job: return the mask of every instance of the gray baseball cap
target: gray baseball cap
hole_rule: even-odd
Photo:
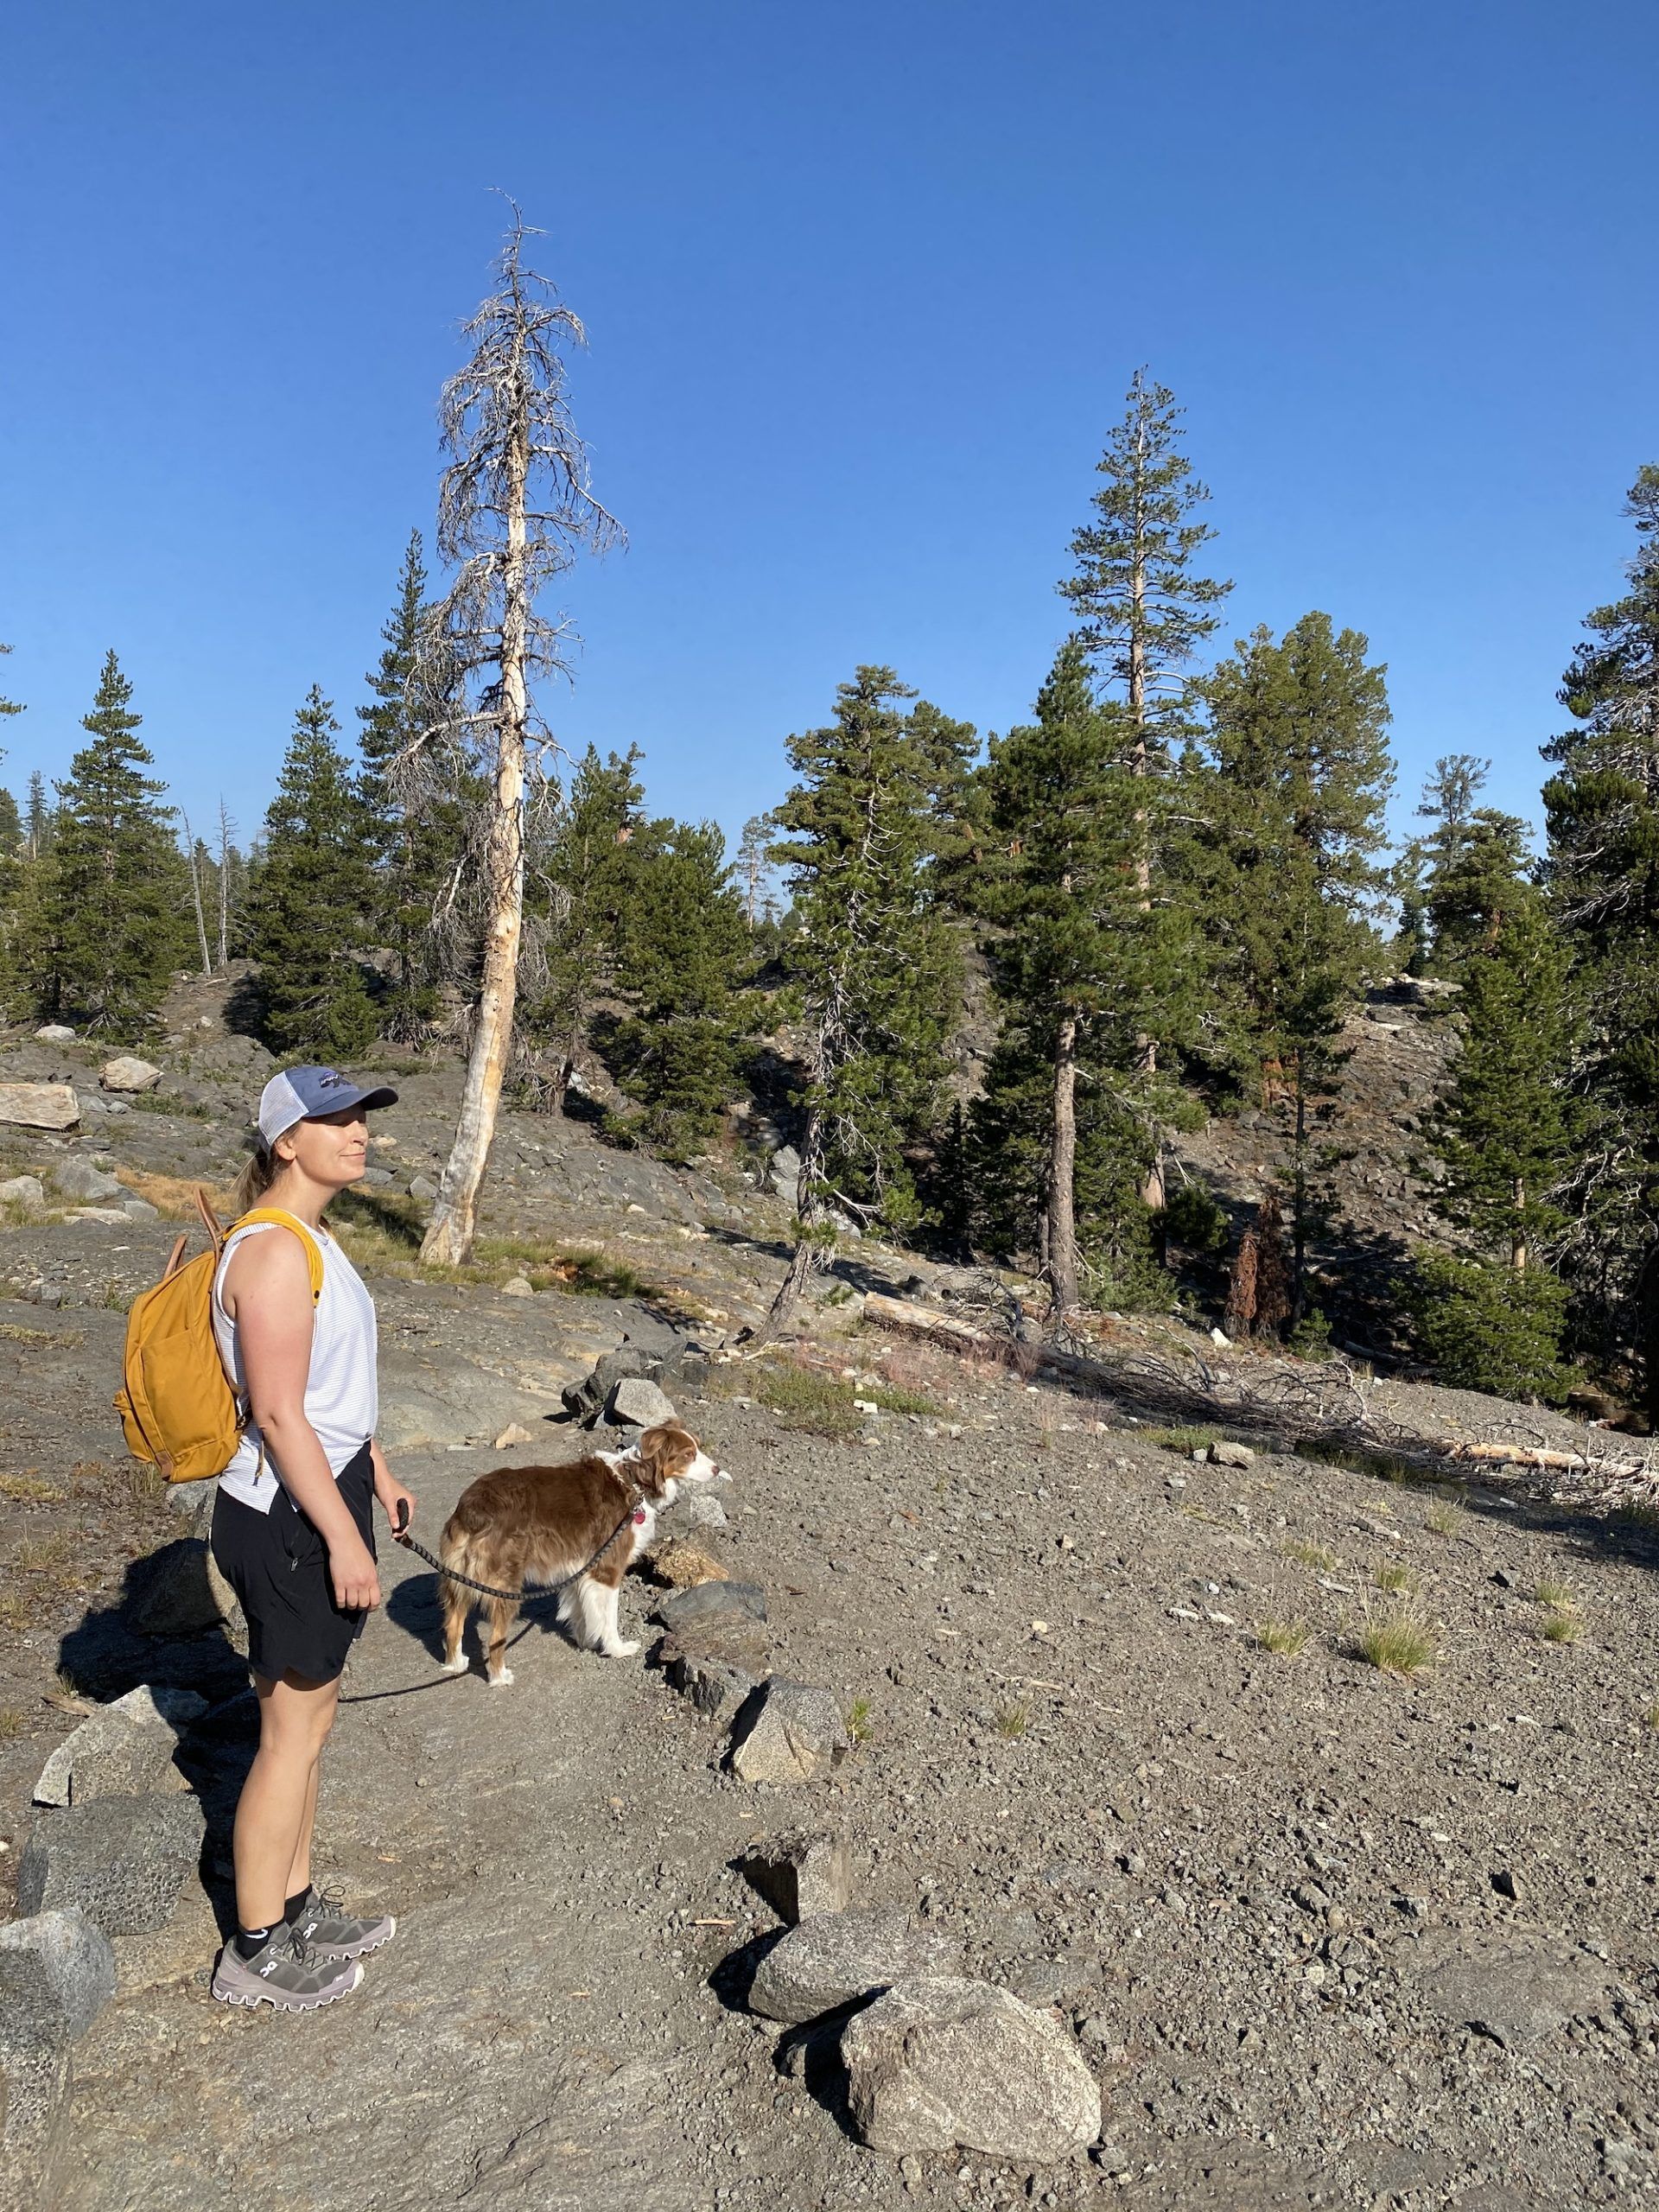
[[[357,1106],[372,1109],[396,1104],[398,1093],[387,1086],[363,1087],[331,1067],[308,1065],[291,1069],[275,1075],[263,1089],[257,1123],[266,1147],[303,1119],[328,1116]]]

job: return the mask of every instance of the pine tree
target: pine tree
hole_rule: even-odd
[[[1144,785],[1123,755],[1140,741],[1125,708],[1095,703],[1080,640],[1063,645],[1037,702],[1037,721],[994,744],[985,770],[987,851],[980,873],[980,910],[995,928],[990,950],[1003,1029],[976,1122],[981,1183],[996,1187],[998,1208],[1037,1212],[1037,1245],[1054,1306],[1061,1313],[1080,1302],[1080,1243],[1122,1260],[1139,1250],[1141,1268],[1113,1268],[1103,1291],[1119,1303],[1151,1255],[1141,1189],[1157,1155],[1159,1124],[1176,1109],[1160,1091],[1145,1046],[1169,1043],[1173,957],[1160,927],[1165,911],[1143,899],[1136,862],[1144,849]],[[1040,1090],[1046,1090],[1041,1142],[1014,1138]],[[1087,1146],[1084,1176],[1095,1204],[1079,1221],[1079,1145]]]
[[[935,861],[950,837],[952,795],[965,779],[962,726],[900,705],[915,696],[885,666],[862,666],[838,691],[833,722],[787,741],[797,779],[779,813],[787,840],[778,850],[792,890],[794,929],[785,943],[790,1007],[804,1033],[806,1062],[795,1253],[767,1324],[774,1331],[788,1319],[813,1268],[835,1243],[834,1213],[901,1230],[913,1224],[919,1211],[907,1146],[934,1133],[943,1117],[948,1044],[960,1001],[961,955],[954,927],[936,898]]]
[[[1207,819],[1196,851],[1216,981],[1211,1046],[1242,1079],[1262,1084],[1267,1103],[1281,1098],[1289,1109],[1287,1162],[1294,1273],[1293,1327],[1306,1313],[1307,1246],[1324,1211],[1317,1126],[1345,1056],[1338,1042],[1344,1020],[1380,957],[1371,917],[1389,880],[1373,857],[1384,843],[1383,810],[1393,776],[1385,734],[1389,717],[1382,667],[1366,664],[1367,639],[1313,612],[1276,642],[1261,628],[1202,686],[1211,715],[1202,745],[1209,772],[1203,799]]]
[[[1081,641],[1108,683],[1119,686],[1128,723],[1124,764],[1141,797],[1135,816],[1137,838],[1132,862],[1142,906],[1163,909],[1166,938],[1182,915],[1178,881],[1169,868],[1169,783],[1189,728],[1192,662],[1198,647],[1215,632],[1230,582],[1195,574],[1196,558],[1216,533],[1197,514],[1211,494],[1193,474],[1180,442],[1180,410],[1170,390],[1149,379],[1144,369],[1136,372],[1126,398],[1126,415],[1110,436],[1096,470],[1103,481],[1091,500],[1097,519],[1079,528],[1070,543],[1077,570],[1058,588],[1076,613]],[[1139,1069],[1147,1077],[1157,1072],[1160,1027],[1179,1027],[1167,1020],[1147,1028],[1138,1042]],[[1166,977],[1179,988],[1193,980],[1197,939],[1167,965]],[[1160,1146],[1146,1179],[1146,1198],[1155,1209],[1164,1203]]]
[[[1491,940],[1470,953],[1464,965],[1459,1020],[1463,1042],[1452,1084],[1429,1131],[1446,1171],[1436,1208],[1474,1241],[1472,1255],[1419,1254],[1414,1298],[1419,1339],[1447,1382],[1507,1395],[1560,1398],[1567,1379],[1559,1355],[1567,1292],[1537,1250],[1563,1224],[1553,1195],[1574,1150],[1575,1119],[1568,1090],[1571,1034],[1567,995],[1568,957],[1540,893],[1516,872],[1493,910],[1501,915]]]
[[[1495,944],[1513,887],[1524,875],[1528,830],[1520,818],[1476,804],[1491,764],[1464,753],[1440,757],[1426,781],[1416,815],[1435,825],[1427,835],[1411,840],[1395,868],[1395,886],[1402,905],[1402,938],[1408,941],[1407,971],[1457,980],[1471,956]]]
[[[0,716],[10,716],[24,711],[23,705],[0,694]],[[0,644],[0,656],[10,655],[13,649],[10,645]]]
[[[327,1061],[348,1060],[364,1052],[375,1033],[376,1019],[358,957],[372,891],[366,860],[363,810],[346,760],[333,740],[339,728],[329,702],[315,683],[297,714],[274,799],[266,815],[264,851],[247,900],[248,950],[260,965],[265,1037],[280,1056],[308,1055]]]
[[[741,893],[733,887],[721,833],[715,825],[658,821],[642,832],[634,877],[635,893],[623,910],[617,963],[632,1011],[611,1031],[607,1051],[614,1073],[644,1109],[641,1134],[670,1158],[683,1162],[695,1153],[734,1094],[744,1039],[739,992],[752,952]]]
[[[30,773],[25,817],[25,834],[29,859],[37,860],[43,855],[51,842],[55,818],[55,815],[46,797],[45,779],[41,771],[35,770]]]
[[[174,969],[188,953],[188,880],[165,808],[158,804],[166,785],[142,772],[154,762],[137,734],[142,718],[130,709],[132,689],[112,651],[107,655],[92,711],[82,721],[92,741],[73,755],[67,780],[56,785],[60,803],[38,915],[25,939],[24,957],[40,990],[41,1012],[67,1013],[101,1030],[131,1039],[158,1008]]]
[[[397,603],[382,630],[385,648],[377,669],[365,678],[374,703],[357,709],[363,771],[360,780],[373,881],[371,925],[395,957],[396,969],[379,1016],[385,1033],[398,1039],[416,1040],[429,1033],[435,1016],[443,965],[434,931],[435,914],[453,899],[457,877],[467,868],[467,807],[477,804],[475,777],[452,789],[459,759],[454,748],[422,747],[423,735],[454,711],[454,701],[429,696],[442,660],[422,648],[429,626],[421,533],[414,531],[406,547]]]
[[[1642,468],[1626,504],[1638,537],[1625,595],[1592,612],[1560,695],[1576,726],[1544,747],[1557,770],[1543,788],[1548,838],[1546,885],[1572,960],[1570,990],[1580,1030],[1573,1084],[1586,1102],[1586,1122],[1562,1201],[1571,1220],[1562,1265],[1599,1324],[1604,1352],[1632,1358],[1649,1413],[1659,1427],[1659,466]]]
[[[638,892],[644,799],[638,747],[603,760],[591,745],[571,775],[569,787],[546,833],[533,842],[527,864],[526,917],[530,949],[520,1020],[527,1038],[550,1047],[555,1061],[554,1094],[563,1107],[582,1048],[588,1045],[595,1001],[618,989],[620,945]]]

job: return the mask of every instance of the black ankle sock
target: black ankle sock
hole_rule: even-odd
[[[252,1929],[238,1929],[233,1939],[234,1945],[238,1954],[245,1962],[251,1961],[269,1942],[273,1932],[270,1927]]]
[[[293,1925],[311,1895],[311,1887],[308,1884],[306,1888],[295,1896],[289,1897],[285,1902],[284,1917],[288,1923]]]

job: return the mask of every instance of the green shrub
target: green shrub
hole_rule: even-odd
[[[1509,1268],[1456,1255],[1423,1252],[1418,1254],[1414,1275],[1405,1289],[1421,1348],[1445,1383],[1510,1398],[1535,1397],[1551,1404],[1563,1403],[1573,1376],[1559,1356],[1567,1294],[1560,1280],[1541,1268],[1518,1273]]]

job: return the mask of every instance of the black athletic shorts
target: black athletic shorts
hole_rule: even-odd
[[[317,1683],[340,1676],[352,1645],[363,1630],[366,1612],[340,1610],[335,1604],[324,1540],[279,1484],[270,1510],[264,1514],[220,1491],[215,1503],[211,1536],[213,1557],[239,1601],[248,1627],[250,1666],[257,1675],[276,1681],[290,1671]],[[366,1442],[336,1478],[338,1488],[372,1556],[374,1553],[372,1461]]]

